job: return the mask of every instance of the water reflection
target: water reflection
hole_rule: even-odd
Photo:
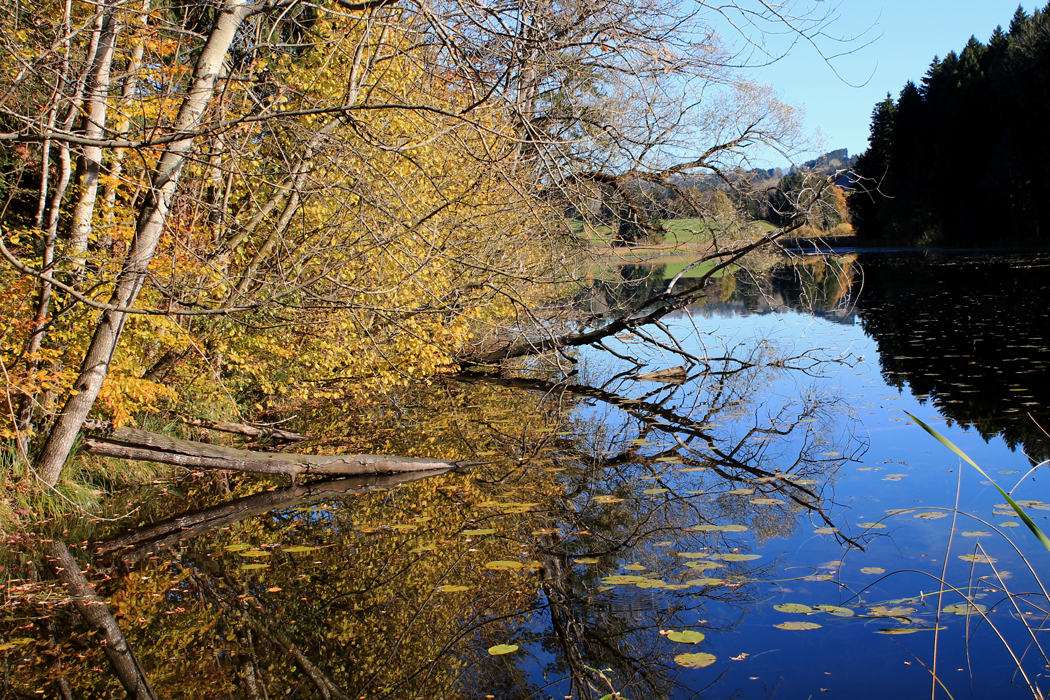
[[[726,310],[818,307],[829,322],[822,332],[852,332],[851,320],[875,337],[885,377],[948,412],[975,408],[947,402],[986,372],[971,364],[992,343],[1039,346],[1000,352],[995,371],[1031,378],[1003,357],[1047,358],[1036,331],[1047,309],[995,315],[990,306],[1006,289],[979,292],[915,273],[907,259],[849,259],[784,268],[753,284],[743,276],[723,276],[702,306],[667,322],[683,344],[680,353],[650,353],[651,367],[583,354],[572,377],[526,369],[512,376],[469,375],[405,389],[389,407],[350,411],[338,402],[308,407],[298,427],[321,436],[306,448],[434,456],[483,463],[468,470],[406,479],[337,480],[294,486],[252,478],[230,481],[228,496],[213,486],[147,504],[136,524],[66,523],[1,555],[6,617],[0,623],[6,693],[13,697],[117,697],[138,678],[159,697],[328,698],[599,698],[616,691],[630,698],[768,696],[781,681],[790,696],[819,692],[835,673],[852,679],[837,688],[851,697],[929,696],[928,676],[886,672],[892,654],[874,632],[932,634],[941,626],[941,654],[959,668],[971,649],[985,664],[973,672],[978,692],[1006,698],[1012,670],[958,609],[960,589],[1011,639],[1031,640],[1026,612],[1038,613],[1046,595],[1005,599],[1002,590],[1032,591],[1013,552],[995,552],[1014,578],[961,570],[958,553],[942,549],[953,521],[926,506],[950,505],[957,475],[933,465],[928,444],[901,455],[901,433],[889,434],[882,416],[869,414],[835,382],[854,381],[853,366],[806,350],[786,352],[772,340],[687,342],[683,332]],[[991,548],[992,519],[956,528],[959,539]],[[991,394],[965,394],[987,406],[989,429],[1010,430]],[[989,275],[950,260],[926,269],[980,280]],[[674,383],[645,379],[668,356],[682,369]],[[898,286],[918,277],[931,289],[906,295]],[[638,347],[630,336],[609,343],[624,356]],[[964,485],[959,499],[992,506],[978,497]],[[932,297],[930,311],[914,306],[918,297]],[[185,513],[153,516],[185,502]],[[970,317],[966,324],[948,322],[949,312]]]
[[[766,313],[784,309],[801,310],[833,322],[859,325],[877,344],[880,362],[886,381],[933,405],[941,415],[964,427],[974,429],[987,440],[999,435],[1012,447],[1022,448],[1034,463],[1050,458],[1050,441],[1029,414],[1045,426],[1045,407],[1050,400],[1050,288],[1046,283],[1050,255],[1044,253],[992,254],[894,252],[806,258],[775,268],[764,276],[738,275],[732,294],[722,300],[709,297],[696,314]]]
[[[814,394],[770,411],[757,409],[755,392],[772,368],[726,361],[721,372],[699,373],[685,383],[638,392],[639,382],[624,377],[601,388],[539,378],[463,377],[401,404],[398,424],[421,426],[447,452],[489,459],[490,465],[405,483],[403,479],[338,480],[263,491],[106,536],[76,548],[76,559],[55,561],[54,544],[28,544],[12,567],[6,607],[20,614],[0,626],[26,660],[11,670],[15,692],[117,694],[124,677],[75,603],[80,595],[63,574],[74,570],[98,589],[107,617],[120,628],[145,680],[162,697],[458,697],[600,697],[614,690],[633,698],[693,696],[699,688],[674,658],[684,650],[660,631],[688,628],[706,635],[728,634],[754,609],[776,560],[752,553],[756,543],[794,533],[800,512],[829,523],[831,485],[848,452],[862,448],[833,418],[834,402]],[[424,409],[451,395],[459,398],[443,429],[423,419]],[[514,655],[492,655],[487,650],[503,642],[521,645]],[[48,636],[34,620],[49,619]]]

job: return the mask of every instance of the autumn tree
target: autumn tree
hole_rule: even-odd
[[[778,25],[801,35],[829,18],[768,5],[688,6],[666,0],[496,5],[335,0],[308,6],[289,0],[225,0],[207,3],[41,0],[20,5],[2,18],[4,89],[0,94],[0,139],[11,147],[3,169],[4,316],[10,328],[1,347],[8,391],[4,430],[49,485],[58,479],[78,433],[91,412],[120,424],[139,412],[165,407],[231,413],[295,400],[374,391],[480,357],[510,331],[536,327],[536,307],[575,278],[567,251],[578,245],[561,220],[566,205],[585,206],[596,191],[612,191],[637,219],[629,185],[640,182],[681,190],[678,177],[692,172],[725,173],[759,143],[788,148],[799,135],[794,111],[731,70],[742,60],[712,30],[712,15]]]

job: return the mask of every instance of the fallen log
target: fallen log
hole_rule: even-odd
[[[292,475],[350,476],[444,470],[485,464],[481,462],[450,461],[433,458],[415,458],[395,456],[362,454],[346,455],[315,455],[251,451],[179,439],[130,427],[106,429],[102,437],[87,437],[83,442],[82,448],[90,454],[129,460],[158,462],[191,468],[214,469],[267,474]],[[84,427],[97,430],[99,422],[88,422]]]

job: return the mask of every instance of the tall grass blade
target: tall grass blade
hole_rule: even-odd
[[[959,448],[933,428],[910,413],[905,412],[912,420],[932,436],[955,453],[972,466],[992,484],[1005,499],[1029,529],[1039,540],[1048,551],[1050,551],[1050,540],[1026,513],[1023,508],[1016,503],[1013,498],[992,479],[987,473]]]

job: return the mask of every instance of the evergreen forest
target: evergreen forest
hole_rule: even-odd
[[[859,158],[854,171],[861,177],[850,204],[854,228],[862,238],[922,244],[977,245],[1037,245],[1050,227],[1050,213],[1044,203],[1050,190],[1050,144],[1044,136],[1050,119],[1050,7],[1028,13],[1018,7],[1006,31],[998,26],[985,44],[973,36],[959,53],[952,51],[942,58],[935,57],[919,85],[907,81],[896,100],[889,95],[873,109],[868,150]]]

